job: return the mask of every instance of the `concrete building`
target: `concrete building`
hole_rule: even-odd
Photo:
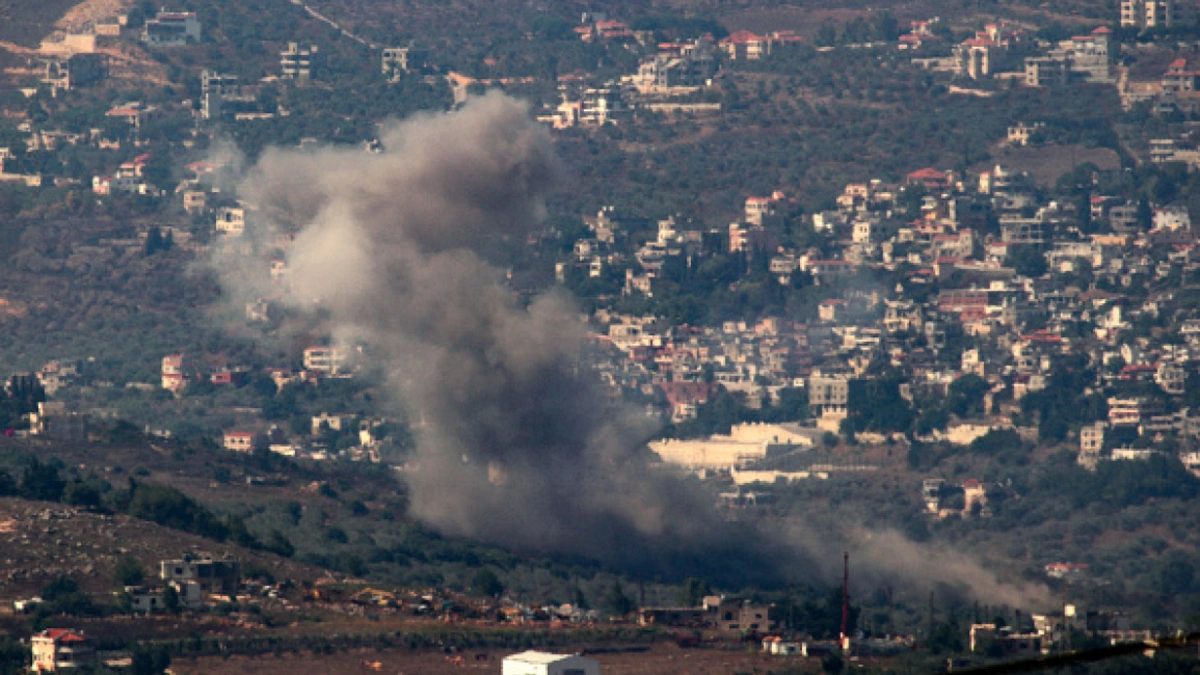
[[[1140,397],[1136,398],[1130,398],[1110,397],[1107,401],[1109,409],[1109,425],[1114,426],[1137,426],[1142,422],[1143,418],[1158,412],[1157,406],[1149,399]]]
[[[381,59],[381,71],[391,82],[396,82],[406,73],[423,70],[426,66],[428,58],[428,51],[412,47],[404,47],[400,48],[383,48]]]
[[[1105,83],[1114,82],[1110,45],[1111,29],[1101,26],[1087,35],[1073,37],[1062,42],[1042,56],[1027,58],[1025,62],[1025,85],[1037,87],[1066,84],[1070,82]]]
[[[737,441],[724,437],[713,437],[705,440],[682,440],[668,439],[650,442],[649,446],[664,462],[690,469],[723,470],[732,467],[744,467],[766,458],[769,454],[767,443]]]
[[[1027,124],[1024,122],[1019,122],[1015,125],[1007,128],[1007,139],[1010,145],[1025,147],[1029,145],[1032,139],[1037,139],[1036,134],[1044,132],[1045,126],[1045,122],[1035,122],[1031,124]]]
[[[701,628],[712,628],[726,635],[742,635],[752,633],[765,633],[778,630],[779,623],[770,606],[722,596],[706,596],[701,607],[654,607],[642,609],[639,613],[639,624]]]
[[[221,233],[234,236],[239,236],[244,233],[246,220],[245,213],[245,209],[241,208],[225,207],[218,210],[215,223],[216,230]]]
[[[125,591],[129,599],[131,609],[135,612],[152,613],[166,609],[165,588],[156,588],[150,589],[138,587],[126,587]],[[203,606],[203,596],[200,584],[195,581],[176,581],[168,584],[175,592],[181,608],[195,609]]]
[[[280,53],[281,78],[302,82],[311,81],[319,69],[320,52],[317,45],[311,45],[304,47],[295,42],[289,42],[286,50]]]
[[[600,663],[582,656],[557,654],[535,651],[528,651],[505,657],[502,663],[502,675],[601,675]]]
[[[201,98],[200,117],[205,120],[217,118],[221,116],[224,105],[227,100],[244,100],[236,76],[223,74],[205,69],[200,74],[201,92]]]
[[[40,81],[50,87],[55,94],[61,90],[66,91],[102,80],[106,73],[106,64],[103,55],[88,53],[68,56],[51,56],[42,60]]]
[[[724,470],[733,467],[740,468],[769,457],[785,453],[796,449],[813,447],[821,431],[791,423],[777,424],[759,424],[751,423],[734,425],[729,435],[716,435],[700,440],[680,440],[668,439],[652,442],[648,445],[664,462],[692,469]]]
[[[84,439],[87,435],[87,416],[83,413],[66,411],[66,403],[59,401],[39,402],[37,411],[29,414],[30,424],[29,435],[59,439]]]
[[[252,452],[256,450],[267,446],[267,439],[260,434],[249,432],[230,431],[223,434],[223,447],[227,450],[235,452]]]
[[[1097,464],[1100,453],[1103,448],[1107,427],[1104,422],[1098,422],[1091,425],[1085,426],[1080,429],[1080,450],[1078,458],[1078,463],[1086,468],[1093,469]]]
[[[818,427],[830,431],[837,432],[841,423],[848,415],[851,399],[851,379],[841,376],[830,376],[814,375],[809,378],[808,385],[810,409],[819,414]]]
[[[210,557],[203,558],[166,560],[160,561],[160,578],[167,583],[197,583],[201,591],[206,593],[235,591],[239,587],[241,579],[241,569],[239,561],[235,559],[226,559],[216,560]]]
[[[163,356],[161,368],[161,387],[173,393],[179,393],[186,387],[187,381],[186,370],[189,366],[186,356],[182,354]]]
[[[620,88],[615,86],[587,88],[581,96],[578,123],[585,125],[600,126],[610,123],[614,123],[630,111],[623,101]]]
[[[201,41],[201,26],[197,14],[193,12],[170,12],[162,11],[154,18],[145,22],[142,38],[148,44],[161,46],[194,43]]]
[[[30,669],[34,672],[57,672],[63,670],[73,670],[90,666],[95,662],[95,652],[90,639],[82,631],[60,628],[51,628],[34,635],[31,639],[32,664]]]
[[[327,347],[319,346],[307,348],[304,352],[303,357],[304,366],[307,370],[329,375],[339,374],[345,369],[348,359],[346,351],[342,347],[331,346]]]
[[[718,65],[712,44],[702,40],[682,46],[676,53],[665,52],[649,56],[642,62],[636,75],[633,80],[638,89],[644,93],[673,89],[677,87],[696,87],[705,86],[717,71]]]
[[[1176,9],[1174,0],[1122,0],[1121,7],[1120,25],[1124,28],[1152,29],[1157,28],[1169,28],[1174,25],[1176,17]]]
[[[1155,381],[1164,392],[1170,395],[1184,395],[1186,386],[1186,372],[1183,367],[1177,364],[1164,361],[1158,364],[1155,374]]]

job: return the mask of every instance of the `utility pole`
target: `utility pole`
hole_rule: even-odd
[[[849,579],[848,552],[844,552],[844,567],[842,601],[841,641],[843,651],[848,651],[849,640],[848,635],[850,611],[849,604],[848,587]]]

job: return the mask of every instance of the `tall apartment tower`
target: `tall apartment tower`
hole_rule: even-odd
[[[1176,20],[1176,7],[1175,0],[1121,0],[1121,26],[1143,29],[1164,28],[1169,28],[1173,26]]]

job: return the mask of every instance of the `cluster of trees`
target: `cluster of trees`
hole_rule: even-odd
[[[34,457],[24,466],[19,483],[6,471],[0,469],[0,496],[19,496],[26,499],[63,503],[104,512],[122,513],[161,525],[218,541],[230,541],[246,548],[263,549],[269,548],[254,537],[241,519],[230,515],[220,516],[173,487],[140,482],[131,478],[127,490],[116,489],[108,481],[69,479],[62,476],[64,465],[56,459],[45,463]],[[279,535],[268,542],[271,549],[278,553],[292,549],[286,539]]]
[[[1076,355],[1055,363],[1043,389],[1027,394],[1021,401],[1022,416],[1037,422],[1040,439],[1051,442],[1063,441],[1070,430],[1107,417],[1107,403],[1103,395],[1090,389],[1096,373],[1087,366],[1086,356]]]
[[[819,28],[813,41],[820,47],[828,47],[845,44],[858,44],[872,42],[894,42],[901,33],[898,20],[888,12],[884,11],[873,14],[870,18],[857,16],[839,26],[833,22],[826,22]],[[940,29],[946,24],[936,23],[933,28]]]
[[[20,423],[22,416],[37,411],[37,404],[46,400],[46,395],[40,383],[35,377],[28,375],[13,375],[4,386],[0,386],[0,430],[16,428]]]

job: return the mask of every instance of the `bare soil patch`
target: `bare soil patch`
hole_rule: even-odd
[[[995,150],[990,161],[975,167],[976,171],[984,171],[998,164],[1011,171],[1028,171],[1039,185],[1054,185],[1059,178],[1081,164],[1092,163],[1102,170],[1120,170],[1120,156],[1113,150],[1106,148],[1090,148],[1077,144],[1022,148],[1018,147],[1001,147]]]

